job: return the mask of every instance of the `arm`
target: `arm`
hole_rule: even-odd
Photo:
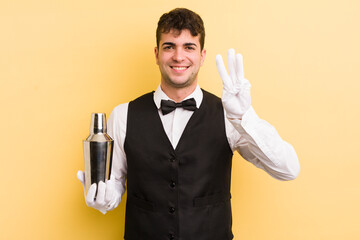
[[[254,110],[251,107],[248,112],[246,112],[241,120],[226,120],[227,135],[232,149],[238,151],[241,156],[246,160],[250,162],[257,167],[263,170],[276,179],[281,180],[293,180],[298,176],[300,168],[297,156],[294,148],[280,137],[275,128],[268,123],[257,116]]]
[[[111,136],[114,141],[114,146],[112,162],[112,166],[110,180],[106,181],[105,183],[101,181],[98,185],[96,183],[92,184],[85,196],[85,201],[88,206],[98,210],[104,214],[108,211],[112,210],[118,206],[125,191],[125,183],[127,172],[126,156],[123,147],[126,131],[127,109],[128,104],[122,104],[115,108],[111,114],[108,121],[108,129],[107,133]],[[78,170],[77,177],[83,185],[85,190],[84,182],[85,177],[84,172]],[[96,193],[97,187],[98,188],[97,195]]]
[[[110,208],[110,210],[116,208],[119,204],[123,195],[124,195],[126,189],[125,184],[127,173],[127,168],[126,155],[124,149],[124,144],[126,133],[127,113],[128,107],[128,103],[124,103],[126,104],[121,104],[114,109],[110,115],[108,122],[108,133],[114,141],[114,149],[112,163],[111,171],[111,175],[114,179],[114,183],[116,192],[116,198],[114,199],[114,203]]]
[[[108,134],[113,138],[114,142],[114,150],[113,154],[111,175],[114,179],[115,184],[115,188],[117,192],[117,198],[115,203],[112,209],[117,207],[120,202],[123,195],[126,189],[125,184],[126,179],[127,175],[127,166],[126,155],[124,149],[124,144],[126,133],[127,115],[128,107],[128,103],[126,103],[118,106],[113,110],[109,118],[108,123]]]
[[[239,54],[235,55],[234,49],[230,49],[228,53],[228,60],[229,76],[226,70],[221,55],[217,56],[216,61],[219,73],[223,81],[224,86],[222,99],[226,117],[227,135],[231,146],[233,150],[237,150],[246,160],[252,163],[259,168],[264,170],[273,177],[280,180],[291,180],[296,178],[299,172],[300,167],[296,153],[293,147],[285,141],[283,141],[273,126],[258,117],[251,105],[250,88],[250,84],[248,80],[244,78],[244,74],[242,60],[242,56]]]

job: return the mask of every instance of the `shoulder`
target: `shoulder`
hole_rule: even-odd
[[[126,125],[127,115],[128,111],[128,107],[129,103],[124,103],[115,107],[111,113],[109,117],[108,124],[109,125],[115,126],[119,126]]]
[[[153,110],[154,107],[156,110],[156,106],[154,102],[154,92],[149,92],[133,100],[129,103],[128,110],[128,114],[132,115],[134,112],[139,113],[146,111]]]
[[[112,115],[119,116],[124,114],[128,112],[127,111],[129,103],[124,103],[120,104],[114,108],[111,114]]]
[[[220,98],[212,93],[209,92],[203,89],[201,89],[203,93],[203,100],[211,104],[223,105],[222,104],[221,98]]]
[[[139,102],[146,101],[150,99],[154,99],[153,98],[154,91],[144,94],[141,96],[131,101],[130,103],[135,102]]]
[[[126,115],[128,111],[129,105],[130,104],[133,102],[140,102],[149,98],[151,98],[153,97],[153,93],[154,91],[147,93],[142,95],[135,99],[129,102],[120,104],[115,107],[112,112],[111,115],[118,116]]]

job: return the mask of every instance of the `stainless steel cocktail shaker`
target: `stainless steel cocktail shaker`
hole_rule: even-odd
[[[114,140],[106,133],[107,129],[106,122],[106,117],[105,113],[92,113],[90,131],[90,135],[87,139],[83,141],[84,152],[85,166],[85,181],[86,193],[92,184],[96,183],[110,179],[112,160],[113,146]]]

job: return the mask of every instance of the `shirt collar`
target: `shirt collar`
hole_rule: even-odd
[[[158,109],[160,109],[161,104],[161,100],[170,100],[175,101],[171,99],[162,91],[160,84],[157,89],[154,93],[154,101]],[[194,98],[196,102],[197,108],[199,108],[201,104],[203,97],[203,93],[199,86],[200,85],[197,85],[195,90],[183,100]]]

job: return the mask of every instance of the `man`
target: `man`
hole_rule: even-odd
[[[173,239],[191,240],[195,239],[210,240],[224,240],[234,238],[231,229],[232,221],[230,199],[230,184],[231,164],[233,151],[238,151],[243,157],[275,178],[282,180],[290,180],[297,177],[299,170],[299,163],[295,152],[291,145],[283,141],[271,125],[258,118],[250,103],[250,84],[244,77],[241,54],[236,55],[231,48],[228,53],[228,61],[229,75],[219,54],[216,59],[217,67],[224,84],[222,100],[199,88],[197,83],[199,70],[204,61],[206,54],[204,47],[205,30],[200,16],[188,9],[174,9],[160,18],[157,30],[157,45],[155,49],[155,57],[161,73],[161,82],[156,91],[144,95],[129,103],[119,105],[113,111],[109,119],[108,132],[115,141],[111,179],[105,183],[100,181],[95,201],[96,184],[92,185],[86,197],[86,204],[104,213],[117,207],[125,190],[125,180],[127,180],[127,199],[125,223],[125,240],[150,240]],[[84,172],[78,171],[78,178],[84,183]]]

